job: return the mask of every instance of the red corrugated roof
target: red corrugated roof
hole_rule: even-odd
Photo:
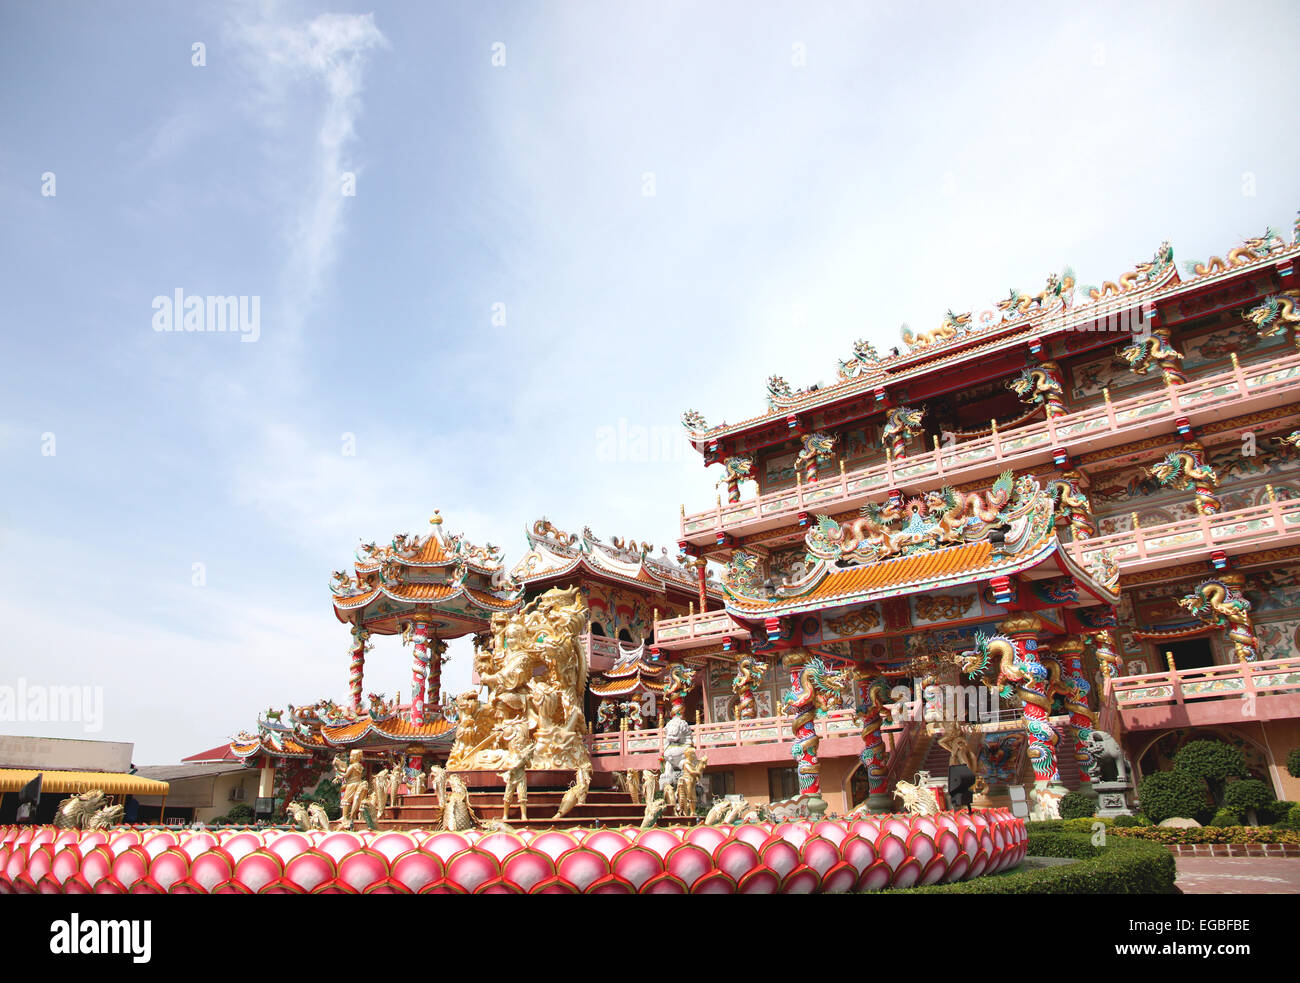
[[[240,761],[233,753],[229,743],[224,743],[215,747],[181,759],[184,762],[223,761]]]

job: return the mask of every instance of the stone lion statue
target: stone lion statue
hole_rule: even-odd
[[[1093,782],[1131,782],[1131,771],[1121,746],[1110,733],[1100,730],[1092,730],[1088,737],[1085,745],[1090,757],[1088,772]]]

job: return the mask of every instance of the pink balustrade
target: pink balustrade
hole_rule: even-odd
[[[736,640],[750,639],[750,631],[736,622],[725,611],[715,610],[669,619],[663,619],[655,624],[655,644],[667,649],[694,647],[702,641],[719,641],[728,636]]]
[[[1100,723],[1102,728],[1115,732],[1116,722],[1126,731],[1185,726],[1197,726],[1300,717],[1300,659],[1288,658],[1243,664],[1239,663],[1115,678],[1107,680]]]
[[[706,755],[712,755],[710,763],[721,764],[736,756],[728,753],[732,749],[758,749],[739,756],[745,761],[789,761],[792,741],[790,716],[771,716],[744,720],[694,724],[693,729],[693,745]],[[600,770],[621,770],[628,767],[656,767],[643,761],[632,763],[629,759],[647,756],[657,759],[663,749],[663,734],[660,728],[594,734],[589,740],[590,752]],[[862,748],[858,728],[851,708],[833,711],[814,723],[822,739],[821,752],[823,756],[855,754]],[[904,736],[910,745],[910,727],[887,724],[882,731],[887,753],[894,754]]]
[[[1213,516],[1200,516],[1094,538],[1071,544],[1067,547],[1078,562],[1087,566],[1095,555],[1108,550],[1124,572],[1138,571],[1188,559],[1202,558],[1207,550],[1216,549],[1231,555],[1248,552],[1262,545],[1278,547],[1300,542],[1300,500],[1277,501],[1224,512]]]
[[[862,504],[868,497],[894,488],[931,487],[937,481],[958,483],[1051,460],[1053,448],[1066,447],[1074,456],[1121,443],[1144,431],[1170,432],[1176,419],[1186,416],[1194,425],[1229,413],[1239,415],[1284,402],[1300,393],[1300,358],[1300,353],[1251,366],[1235,365],[1229,370],[1175,387],[1160,388],[1120,401],[1108,402],[1023,427],[824,478],[815,483],[799,484],[735,503],[721,503],[713,509],[681,517],[681,537],[702,543],[721,530],[735,535],[788,521],[790,513],[806,511],[830,512]]]

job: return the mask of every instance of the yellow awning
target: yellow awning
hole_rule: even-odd
[[[0,793],[20,790],[39,774],[44,776],[42,782],[42,793],[78,793],[98,788],[107,794],[166,795],[169,789],[169,783],[150,779],[130,774],[80,771],[0,769]]]

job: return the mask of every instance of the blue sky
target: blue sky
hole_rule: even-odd
[[[560,526],[673,544],[679,505],[708,506],[716,481],[680,443],[670,453],[602,452],[601,427],[677,434],[680,411],[696,407],[713,423],[759,413],[767,374],[827,383],[856,336],[895,345],[900,324],[931,328],[948,308],[978,310],[1071,264],[1085,283],[1116,277],[1170,238],[1179,261],[1222,252],[1268,225],[1289,229],[1300,201],[1292,42],[1300,17],[1294,4],[1000,5],[996,19],[978,5],[552,3],[385,5],[351,8],[293,4],[7,4],[0,8],[0,270],[5,355],[0,364],[0,684],[102,686],[104,726],[0,722],[3,732],[135,741],[137,763],[164,763],[219,742],[268,706],[346,694],[347,632],[331,615],[326,581],[358,542],[426,528],[436,507],[452,529],[523,552],[523,527],[543,513]],[[175,292],[260,297],[260,336],[153,331],[152,300]],[[393,639],[376,643],[366,688],[406,689],[410,658]],[[450,686],[468,682],[466,645],[453,645]],[[356,196],[342,195],[343,174],[356,175]]]

